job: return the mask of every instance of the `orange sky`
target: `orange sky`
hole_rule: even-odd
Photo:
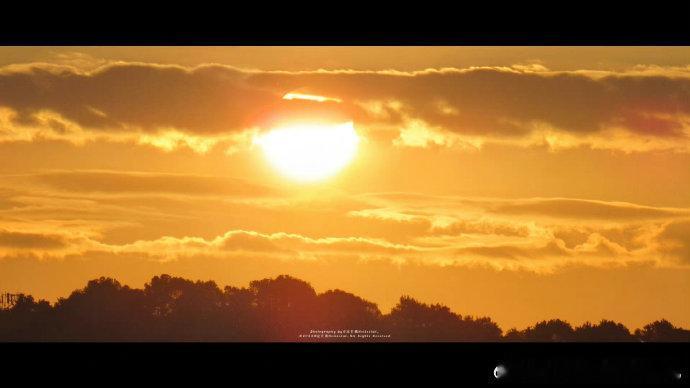
[[[403,293],[423,301],[444,303],[460,314],[489,315],[505,330],[556,316],[574,324],[610,318],[635,328],[661,317],[690,328],[690,49],[682,47],[516,47],[338,48],[260,47],[135,48],[116,47],[2,47],[0,53],[0,290],[27,292],[53,300],[103,274],[139,287],[153,275],[164,273],[234,285],[269,276],[291,274],[311,282],[319,292],[338,287],[371,300],[386,312]],[[288,121],[352,122],[359,139],[356,155],[342,170],[311,183],[291,179],[270,163],[256,140]],[[330,99],[283,99],[287,93],[323,96]]]

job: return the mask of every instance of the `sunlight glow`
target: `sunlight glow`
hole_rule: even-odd
[[[320,180],[331,176],[343,169],[353,158],[356,154],[359,138],[351,121],[343,124],[330,125],[314,124],[302,124],[276,128],[255,140],[262,148],[269,162],[284,175],[292,179],[305,182]]]
[[[335,98],[316,95],[305,94],[301,93],[289,93],[285,95],[284,94],[283,99],[288,100],[307,100],[320,102],[331,101],[340,103],[342,100]]]

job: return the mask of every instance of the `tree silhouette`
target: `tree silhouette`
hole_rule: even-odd
[[[258,320],[258,324],[265,338],[278,341],[287,339],[294,340],[300,334],[307,333],[310,329],[314,329],[317,322],[318,302],[316,291],[306,282],[286,275],[281,275],[274,279],[266,279],[250,282],[250,291],[254,294]]]
[[[506,333],[503,338],[503,340],[510,342],[518,342],[525,341],[525,333],[515,328],[510,328]]]
[[[123,286],[116,280],[109,278],[102,277],[98,279],[89,281],[85,288],[74,292],[67,298],[60,298],[55,306],[56,327],[61,338],[68,340],[139,340],[146,332],[145,328],[146,308],[143,291],[132,289],[127,286]]]
[[[33,297],[25,294],[20,294],[15,304],[10,310],[6,311],[0,310],[0,340],[5,341],[17,341],[46,340],[52,338],[54,328],[50,323],[53,315],[53,311],[49,303],[45,300],[35,301]]]
[[[419,302],[408,296],[402,296],[399,302],[385,318],[385,326],[390,332],[393,338],[398,338],[410,341],[457,341],[480,340],[500,340],[501,329],[487,318],[476,321],[469,317],[465,319],[451,311],[448,307],[438,304],[430,305]]]
[[[646,342],[656,341],[659,342],[686,342],[690,341],[690,331],[673,326],[669,321],[664,319],[662,320],[658,320],[644,326],[641,330],[639,328],[635,332],[635,336],[639,339]]]
[[[332,289],[318,295],[309,283],[286,275],[253,281],[245,288],[227,286],[221,290],[214,281],[195,281],[167,275],[154,276],[141,290],[124,286],[114,279],[102,277],[88,282],[85,288],[74,291],[66,298],[61,298],[53,305],[43,300],[36,301],[32,296],[20,294],[13,308],[0,311],[0,341],[299,341],[301,334],[309,334],[311,330],[376,330],[387,335],[376,340],[392,341],[633,341],[690,342],[690,331],[675,326],[663,319],[650,323],[632,334],[623,324],[605,319],[596,324],[587,322],[575,328],[559,318],[540,322],[523,330],[512,328],[501,337],[502,331],[490,318],[458,315],[445,305],[423,303],[404,295],[388,314],[382,314],[377,305],[345,291]]]
[[[320,315],[320,328],[325,329],[337,330],[340,329],[380,329],[381,313],[376,304],[367,301],[350,293],[339,290],[330,290],[322,294],[318,295],[319,311]]]
[[[553,320],[539,322],[533,327],[528,327],[523,334],[523,338],[528,341],[552,341],[556,342],[567,341],[571,341],[575,339],[575,332],[570,324],[560,319],[551,319]]]
[[[144,292],[149,302],[149,308],[152,313],[157,331],[165,337],[174,336],[191,340],[219,340],[225,336],[225,329],[222,325],[222,318],[224,298],[223,293],[214,282],[193,282],[182,278],[164,275],[154,278],[145,287]]]
[[[608,320],[601,320],[598,324],[594,325],[589,322],[587,322],[575,329],[575,337],[580,341],[603,342],[615,342],[630,341],[634,339],[628,329],[623,324]]]
[[[256,341],[262,339],[258,325],[259,319],[256,309],[255,296],[249,289],[225,286],[223,296],[223,313],[220,324],[226,329],[226,335],[225,339],[229,340],[244,341]]]

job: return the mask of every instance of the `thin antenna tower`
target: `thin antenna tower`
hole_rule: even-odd
[[[6,292],[4,293],[0,293],[0,310],[5,310],[10,309],[16,304],[19,297],[19,294],[14,294]]]

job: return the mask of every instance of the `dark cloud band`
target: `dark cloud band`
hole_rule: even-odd
[[[34,113],[46,110],[53,111],[85,128],[104,131],[132,130],[149,131],[170,128],[194,134],[230,133],[252,127],[269,125],[283,118],[315,117],[331,120],[354,119],[357,123],[391,125],[400,124],[404,118],[414,118],[455,133],[500,137],[518,137],[528,134],[536,123],[541,123],[576,136],[584,136],[612,127],[621,128],[633,136],[686,139],[685,121],[690,114],[690,77],[681,77],[675,72],[665,75],[662,70],[652,74],[636,73],[539,72],[500,68],[456,69],[434,70],[410,73],[345,71],[287,72],[266,72],[246,71],[219,65],[202,66],[190,69],[181,67],[131,63],[105,66],[87,74],[74,69],[33,66],[22,70],[0,71],[0,105],[17,111],[15,122],[30,124]],[[339,99],[342,103],[330,101],[284,100],[282,96],[293,90],[304,90]],[[396,102],[381,108],[383,112],[374,113],[361,104],[371,102]]]

